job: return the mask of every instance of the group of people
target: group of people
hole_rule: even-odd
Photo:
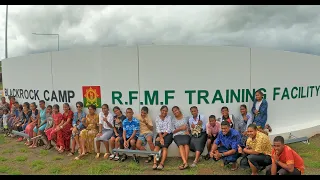
[[[30,103],[26,102],[21,105],[16,101],[14,97],[10,97],[10,103],[7,103],[5,97],[1,98],[0,107],[1,123],[7,136],[15,137],[11,130],[24,132],[28,138],[18,137],[17,141],[25,141],[25,145],[31,148],[36,148],[40,145],[39,141],[43,141],[46,149],[54,148],[60,153],[67,152],[67,156],[73,156],[77,150],[79,155],[74,158],[78,160],[90,153],[94,153],[96,144],[96,158],[101,157],[100,144],[103,143],[106,149],[103,157],[115,161],[125,161],[128,157],[124,152],[121,156],[118,152],[110,153],[110,149],[119,149],[146,150],[146,144],[150,150],[158,152],[161,148],[161,157],[158,163],[156,156],[148,156],[146,163],[153,162],[152,169],[157,170],[163,169],[170,145],[174,141],[178,148],[183,163],[178,168],[182,170],[191,167],[196,167],[206,146],[209,153],[203,158],[207,160],[212,159],[216,161],[221,159],[224,165],[231,164],[231,170],[236,170],[239,166],[237,161],[240,157],[240,167],[251,169],[253,175],[266,168],[266,173],[274,175],[278,174],[282,175],[289,174],[299,175],[304,173],[304,166],[302,158],[292,149],[284,143],[284,138],[280,136],[275,137],[272,146],[267,133],[273,129],[266,123],[268,104],[261,91],[257,91],[251,112],[247,111],[246,105],[240,105],[240,118],[230,114],[227,107],[221,107],[221,117],[217,118],[214,114],[207,118],[198,112],[198,108],[194,105],[190,109],[191,117],[181,113],[179,106],[175,106],[171,108],[173,116],[168,115],[168,106],[161,106],[159,115],[155,117],[155,125],[149,116],[147,106],[142,107],[139,114],[135,116],[132,108],[127,108],[124,115],[119,107],[115,106],[112,115],[107,104],[102,104],[102,111],[97,115],[95,105],[88,106],[88,115],[83,110],[83,102],[76,102],[76,112],[72,112],[68,103],[63,104],[63,112],[60,113],[60,108],[58,104],[46,106],[43,100],[39,101],[39,109],[36,103]],[[188,164],[189,151],[195,152],[195,157],[192,164]],[[139,157],[133,153],[133,160],[139,164]],[[154,125],[156,130],[156,137],[153,132]],[[52,140],[56,143],[53,147]]]

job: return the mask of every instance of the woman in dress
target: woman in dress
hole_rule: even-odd
[[[267,121],[267,117],[268,113],[267,114],[268,109],[268,105],[267,101],[263,98],[263,94],[261,90],[257,90],[255,94],[255,101],[254,99],[252,110],[251,110],[254,115],[253,123],[257,125],[258,128],[263,129],[265,128],[265,125]]]
[[[63,138],[62,135],[61,131],[61,127],[60,125],[62,121],[63,123],[63,118],[61,113],[59,111],[59,105],[55,104],[53,107],[52,117],[54,124],[53,122],[53,127],[48,129],[45,132],[49,143],[51,146],[51,140],[55,140],[56,142],[56,144],[55,149],[58,150],[62,147],[64,146]]]
[[[180,155],[183,162],[183,164],[179,166],[180,171],[189,167],[187,161],[189,156],[189,152],[190,148],[189,149],[190,137],[188,123],[188,118],[184,117],[180,110],[181,109],[177,106],[172,107],[172,111],[174,115],[172,122],[173,131],[173,135],[174,141],[176,144],[178,146]]]
[[[96,112],[96,106],[94,105],[89,105],[88,109],[89,111],[90,112],[86,115],[86,119],[84,123],[84,120],[83,123],[86,128],[81,131],[79,137],[80,135],[80,141],[81,153],[77,158],[76,156],[75,160],[79,160],[80,158],[84,156],[88,153],[92,153],[94,150],[94,139],[98,133],[98,128],[99,118],[98,114],[94,113]]]
[[[160,109],[160,115],[157,116],[155,122],[156,120],[156,130],[157,134],[155,142],[155,147],[154,151],[158,152],[161,148],[162,150],[161,160],[159,164],[157,164],[157,160],[155,155],[154,158],[153,170],[162,170],[164,167],[164,163],[167,157],[168,152],[168,148],[172,142],[173,141],[172,126],[172,120],[171,116],[168,115],[168,107],[163,105]]]
[[[32,138],[33,136],[33,130],[36,125],[38,122],[38,111],[37,106],[35,102],[34,102],[30,104],[30,107],[32,115],[31,115],[28,125],[26,126],[25,133],[29,135],[29,138]],[[27,139],[27,142],[25,144],[30,148],[34,148],[37,146],[33,146],[32,142],[29,142]]]
[[[68,103],[64,103],[63,106],[64,113],[62,115],[62,121],[59,125],[60,129],[61,129],[58,133],[57,137],[57,141],[61,141],[62,144],[58,150],[59,153],[63,153],[65,151],[69,151],[70,149],[70,140],[72,132],[71,127],[72,129],[72,123],[73,113],[70,108],[70,106]],[[63,139],[60,139],[61,138]]]
[[[72,142],[71,149],[70,153],[66,156],[70,156],[74,155],[76,146],[78,146],[79,150],[79,154],[81,154],[81,151],[79,139],[79,135],[81,131],[81,130],[85,129],[85,127],[83,123],[84,122],[86,117],[86,113],[83,110],[83,103],[79,101],[79,102],[76,103],[76,106],[77,110],[78,111],[74,112],[73,120],[72,124],[74,126],[71,128],[72,132],[72,137],[71,135]]]
[[[109,111],[109,107],[107,104],[103,104],[102,107],[102,112],[99,113],[99,133],[95,136],[97,136],[96,140],[96,144],[97,150],[96,158],[99,158],[100,156],[100,145],[102,141],[105,146],[106,152],[104,155],[104,158],[109,158],[110,153],[109,148],[109,141],[113,134],[113,116]]]
[[[44,130],[46,126],[46,111],[45,102],[44,100],[40,100],[39,103],[40,109],[40,113],[38,115],[38,123],[37,121],[36,125],[33,130],[33,137],[37,136],[38,135],[44,135]],[[37,140],[38,140],[36,137],[34,140],[33,138],[33,143],[31,147],[33,148],[37,147]]]

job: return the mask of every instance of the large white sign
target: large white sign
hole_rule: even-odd
[[[246,104],[250,110],[255,90],[262,89],[269,104],[268,113],[268,123],[273,127],[273,135],[280,134],[288,138],[288,134],[292,132],[298,136],[311,136],[320,132],[319,109],[320,86],[319,75],[320,57],[311,55],[288,52],[237,47],[182,46],[136,46],[134,47],[110,47],[53,52],[6,59],[2,61],[4,89],[3,94],[8,95],[15,95],[20,102],[38,102],[41,98],[51,104],[57,103],[61,105],[65,102],[72,104],[72,110],[76,110],[74,105],[78,101],[89,101],[91,97],[97,97],[100,105],[106,103],[112,108],[118,105],[124,112],[126,107],[131,107],[137,114],[142,106],[149,106],[150,114],[153,119],[158,115],[162,105],[168,105],[169,109],[175,105],[180,107],[186,117],[190,115],[189,108],[194,105],[198,107],[199,111],[207,117],[212,114],[220,117],[220,107],[225,106],[229,107],[230,113],[239,116],[239,105]],[[175,145],[169,147],[171,155],[176,154]],[[82,86],[93,87],[92,91]]]

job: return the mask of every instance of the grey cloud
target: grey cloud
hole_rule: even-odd
[[[60,50],[73,48],[95,46],[150,44],[178,44],[201,45],[223,45],[268,48],[314,54],[320,55],[319,45],[320,37],[320,6],[204,6],[78,6],[9,6],[9,26],[8,35],[9,57],[41,52],[57,50],[57,36],[38,36],[32,35],[33,32],[42,33],[60,33]],[[0,34],[4,34],[5,6],[0,6],[0,19]],[[0,58],[4,58],[4,47],[0,47]],[[5,39],[0,35],[0,45]]]

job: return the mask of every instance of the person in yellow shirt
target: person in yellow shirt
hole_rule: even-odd
[[[142,150],[146,150],[145,147],[146,143],[148,143],[150,150],[153,151],[155,147],[153,143],[153,124],[151,119],[149,115],[148,114],[148,108],[145,106],[141,108],[141,113],[135,117],[138,119],[140,123],[140,134],[137,141],[136,145],[137,149]],[[153,160],[153,156],[148,156],[148,159],[144,162],[148,163],[152,161]]]
[[[244,155],[240,162],[240,166],[244,168],[248,167],[249,166],[250,167],[252,171],[252,175],[257,175],[259,170],[260,171],[265,168],[271,164],[272,164],[271,154],[272,150],[272,146],[269,137],[265,134],[259,131],[256,125],[254,124],[250,124],[247,129],[247,133],[249,137],[247,140],[245,149],[238,145],[238,152]]]

